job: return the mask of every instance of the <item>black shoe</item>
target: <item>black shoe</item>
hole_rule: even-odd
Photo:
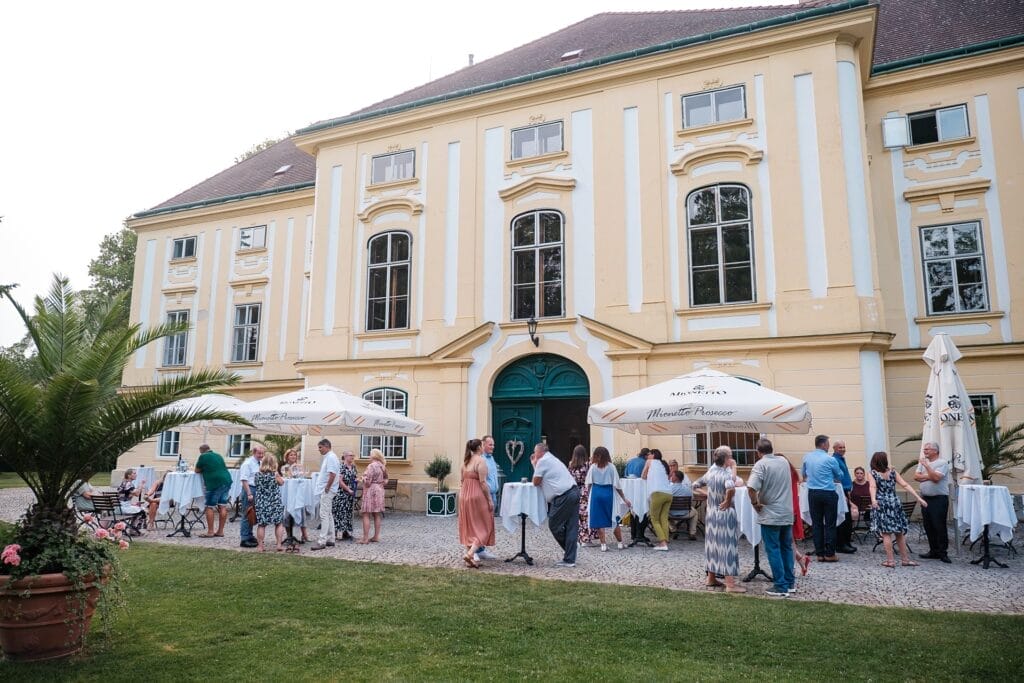
[[[341,540],[348,541],[353,540],[353,536],[347,532],[343,532],[342,537],[341,535]]]
[[[330,547],[334,547],[336,543],[328,541],[326,544],[326,546]]]
[[[254,548],[258,546],[257,541],[253,540],[244,540],[240,542],[240,547],[247,548]]]
[[[847,545],[837,549],[837,552],[844,554],[852,554],[857,552],[857,548],[851,545]]]
[[[949,564],[951,564],[951,561],[949,557],[945,555],[943,555],[938,558],[939,559],[944,563]]]
[[[929,553],[925,553],[919,554],[919,558],[924,559],[939,559],[939,556],[930,552]]]

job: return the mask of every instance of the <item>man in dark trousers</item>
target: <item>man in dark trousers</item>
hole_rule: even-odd
[[[548,518],[549,528],[555,539],[564,551],[563,559],[555,566],[569,568],[575,567],[578,543],[580,491],[566,465],[549,451],[546,443],[539,443],[535,447],[531,460],[534,466],[533,486],[540,487],[548,505]]]

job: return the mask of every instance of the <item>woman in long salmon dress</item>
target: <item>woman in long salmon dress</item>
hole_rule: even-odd
[[[494,509],[490,491],[486,481],[487,477],[487,465],[483,457],[483,447],[481,439],[472,439],[467,442],[461,474],[461,482],[458,509],[458,526],[460,543],[467,548],[463,558],[467,566],[475,568],[480,567],[480,561],[473,555],[476,548],[495,545]]]

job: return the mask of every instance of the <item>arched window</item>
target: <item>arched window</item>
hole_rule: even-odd
[[[560,317],[564,315],[563,228],[563,216],[557,211],[535,211],[518,216],[512,222],[512,319],[523,320],[531,318]]]
[[[687,196],[687,230],[689,254],[690,296],[691,306],[716,305],[751,302],[755,300],[750,198],[749,190],[745,186],[724,184],[698,189]]]
[[[368,272],[366,329],[370,331],[408,328],[409,322],[410,250],[411,237],[407,232],[388,232],[373,237],[368,243]]]
[[[370,449],[380,448],[386,460],[404,460],[407,456],[407,437],[381,436],[361,436],[360,458],[369,458]],[[407,415],[407,394],[401,390],[390,388],[381,388],[368,391],[363,394],[363,399],[403,415]]]

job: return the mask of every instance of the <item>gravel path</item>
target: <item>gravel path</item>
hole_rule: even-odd
[[[871,553],[872,542],[863,544],[855,555],[840,555],[840,562],[833,564],[812,563],[808,577],[798,578],[799,592],[788,600],[824,601],[863,605],[912,607],[921,609],[1024,614],[1024,559],[997,548],[993,553],[1010,568],[982,570],[981,566],[968,564],[976,555],[964,546],[959,557],[951,552],[952,565],[921,559],[921,567],[888,569],[880,566],[885,557],[881,547]],[[701,541],[673,541],[669,553],[657,552],[640,546],[619,551],[612,545],[607,553],[596,547],[581,547],[575,569],[563,569],[554,566],[562,554],[545,526],[540,529],[527,522],[527,549],[536,563],[529,567],[520,559],[513,562],[485,561],[481,570],[493,574],[529,576],[535,578],[649,586],[679,590],[703,591],[703,545]],[[463,568],[455,518],[431,518],[415,513],[389,513],[385,518],[381,542],[366,545],[344,542],[320,552],[308,552],[309,544],[301,546],[302,554],[332,559],[436,567]],[[141,541],[174,545],[196,546],[254,553],[238,547],[239,525],[229,524],[224,539],[166,538],[166,531],[150,532]],[[29,489],[0,489],[0,519],[13,522],[31,501]],[[498,522],[496,555],[504,559],[519,551],[520,534],[506,532]],[[740,543],[740,566],[744,576],[753,565],[753,551],[744,539]],[[761,577],[746,585],[753,596],[762,596],[769,583]],[[919,553],[927,548],[925,539],[917,540],[918,524],[914,524],[909,538],[912,548]]]

